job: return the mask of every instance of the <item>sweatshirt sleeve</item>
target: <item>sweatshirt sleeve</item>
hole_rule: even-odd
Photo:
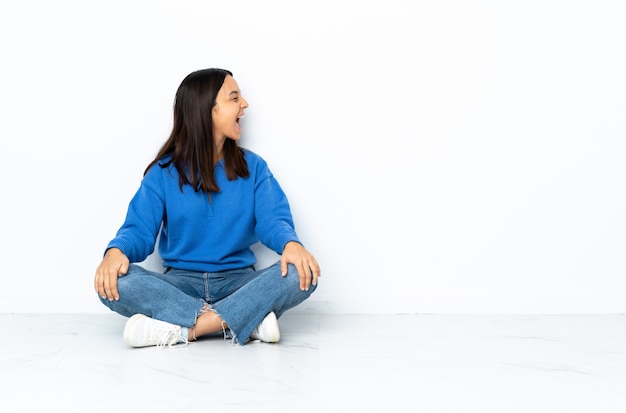
[[[257,166],[257,181],[255,189],[255,213],[256,223],[255,232],[260,241],[266,246],[277,253],[282,254],[284,248],[287,243],[291,241],[300,242],[296,232],[288,200],[284,192],[265,163],[261,161]]]
[[[129,259],[131,263],[144,261],[154,250],[156,241],[161,225],[164,214],[164,202],[158,191],[158,186],[155,179],[157,174],[150,174],[145,176],[141,183],[140,187],[131,200],[129,204],[125,221],[118,231],[114,239],[110,241],[106,249],[115,247],[120,249]]]

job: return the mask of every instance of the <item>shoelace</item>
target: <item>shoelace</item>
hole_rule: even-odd
[[[159,334],[162,335],[162,339],[156,343],[156,348],[163,348],[167,346],[171,348],[176,347],[184,347],[188,345],[188,340],[184,337],[180,335],[174,330],[160,330],[159,333],[166,333],[164,334]],[[183,341],[179,343],[180,339]],[[175,337],[175,340],[172,339]]]

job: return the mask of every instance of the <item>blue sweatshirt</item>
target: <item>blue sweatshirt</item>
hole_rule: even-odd
[[[257,261],[250,247],[259,241],[280,255],[289,241],[300,242],[296,234],[290,208],[285,194],[262,158],[249,150],[244,151],[250,174],[247,178],[238,178],[232,182],[227,179],[222,160],[215,167],[215,179],[221,190],[208,196],[206,192],[196,192],[190,185],[184,185],[181,193],[177,169],[172,165],[163,169],[157,162],[143,177],[140,187],[130,202],[125,221],[107,248],[117,247],[128,257],[131,263],[144,261],[154,250],[157,237],[160,231],[159,247],[158,251],[164,266],[204,272],[215,272],[253,265]]]

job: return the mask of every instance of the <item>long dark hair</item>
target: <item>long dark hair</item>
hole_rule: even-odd
[[[158,163],[160,167],[166,168],[172,163],[179,173],[179,186],[182,192],[183,185],[188,184],[196,191],[211,193],[220,191],[215,179],[214,144],[212,110],[216,103],[216,97],[227,75],[233,76],[229,70],[214,68],[197,70],[187,75],[181,83],[176,93],[174,105],[174,115],[172,131],[168,139],[163,145],[154,159],[144,171],[144,175],[153,166]],[[223,149],[225,172],[229,180],[234,180],[238,177],[244,178],[250,175],[242,150],[234,140],[226,138]],[[172,156],[167,162],[159,163],[167,155]]]

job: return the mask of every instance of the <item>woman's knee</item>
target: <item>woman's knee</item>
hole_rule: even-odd
[[[308,289],[302,290],[301,285],[302,285],[301,281],[300,276],[296,268],[293,264],[289,264],[287,273],[286,277],[290,283],[290,287],[295,288],[304,292],[312,293],[316,289],[317,285],[312,285],[312,274],[305,274],[309,277],[309,284]]]

